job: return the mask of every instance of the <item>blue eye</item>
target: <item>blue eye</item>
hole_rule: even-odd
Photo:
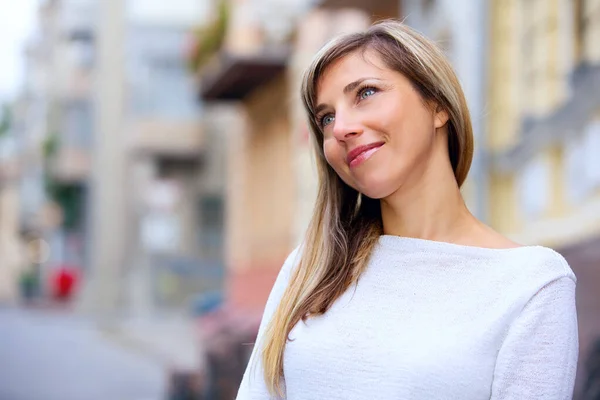
[[[321,123],[321,127],[324,127],[328,125],[334,121],[334,117],[333,114],[326,114],[326,115],[322,117],[320,121]]]
[[[365,88],[360,91],[359,94],[360,99],[364,99],[373,95],[376,93],[376,89],[371,87],[367,87],[369,88]]]

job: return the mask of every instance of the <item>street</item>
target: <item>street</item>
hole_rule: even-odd
[[[159,364],[113,342],[100,332],[89,322],[63,311],[35,310],[5,308],[0,310],[0,400],[158,400],[164,398],[165,382],[166,376],[163,369]]]

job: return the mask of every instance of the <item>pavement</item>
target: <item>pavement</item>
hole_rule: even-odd
[[[168,370],[187,371],[197,371],[203,368],[201,353],[203,352],[196,327],[191,319],[184,316],[164,316],[160,317],[131,318],[123,319],[112,327],[103,330],[104,334],[111,340],[136,352],[154,360]]]
[[[165,398],[168,368],[164,356],[159,357],[115,339],[120,336],[112,336],[98,329],[94,323],[67,310],[47,308],[20,308],[11,306],[0,308],[0,384],[0,400],[160,400]],[[141,329],[141,324],[131,324]]]

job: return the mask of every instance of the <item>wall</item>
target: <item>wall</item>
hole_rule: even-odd
[[[229,293],[233,304],[250,308],[262,308],[276,275],[293,246],[292,230],[295,202],[292,162],[293,156],[290,138],[290,127],[288,113],[288,84],[285,76],[279,76],[244,99],[245,113],[245,129],[241,130],[236,138],[232,138],[229,156],[227,206],[228,258],[227,262],[230,269]]]

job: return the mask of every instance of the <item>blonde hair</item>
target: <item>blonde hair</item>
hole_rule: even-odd
[[[262,358],[266,385],[272,394],[282,394],[283,354],[291,330],[301,320],[325,313],[339,296],[355,283],[365,268],[372,250],[382,232],[381,210],[379,200],[367,198],[345,184],[328,164],[323,153],[323,135],[316,120],[315,105],[319,81],[326,69],[335,61],[355,51],[371,51],[378,55],[387,67],[400,73],[409,79],[424,101],[442,108],[448,112],[448,141],[449,157],[458,186],[462,186],[471,165],[473,150],[473,134],[467,104],[459,82],[451,66],[440,49],[424,36],[398,21],[388,20],[375,24],[363,32],[344,35],[326,44],[318,53],[305,73],[302,86],[302,99],[307,112],[315,149],[319,183],[314,214],[307,230],[299,264],[292,274],[289,284],[265,332]]]

